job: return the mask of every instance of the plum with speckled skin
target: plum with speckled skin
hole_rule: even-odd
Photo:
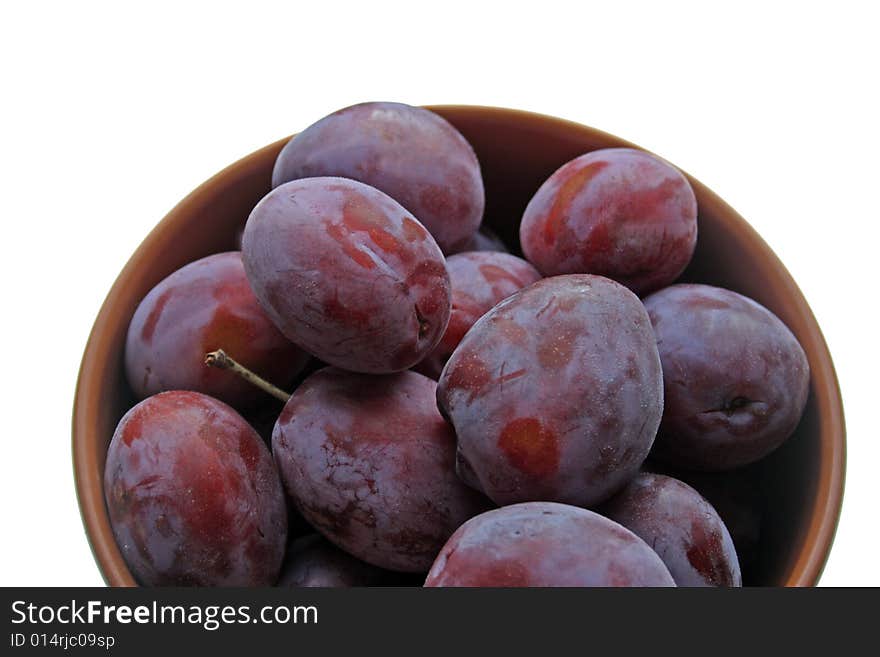
[[[483,251],[509,253],[507,245],[492,230],[485,226],[481,226],[479,230],[472,235],[469,239],[452,249],[443,251],[448,257],[455,254],[473,251]]]
[[[287,514],[282,484],[268,449],[258,435],[231,407],[206,395],[189,391],[171,391],[152,396],[133,407],[121,420],[110,443],[104,474],[104,490],[110,521],[119,548],[133,575],[143,584],[150,586],[268,586],[275,582],[283,560],[287,534]]]
[[[308,356],[281,334],[263,310],[250,288],[239,252],[226,252],[205,257],[179,269],[156,285],[138,305],[128,329],[125,351],[125,367],[130,386],[139,400],[166,390],[193,390],[215,397],[240,409],[244,409],[265,398],[265,394],[231,372],[205,366],[205,353],[222,348],[232,357],[259,375],[282,386],[288,385],[305,365]]]
[[[440,116],[428,110],[399,103],[369,102],[342,109],[325,117],[293,137],[280,152],[274,167],[272,179],[273,188],[296,179],[325,176],[342,177],[360,181],[383,191],[409,210],[431,233],[443,249],[450,249],[470,238],[480,225],[484,206],[484,190],[479,164],[471,146],[453,126]]]
[[[621,491],[599,509],[600,513],[630,530],[646,542],[661,558],[679,587],[715,586],[720,587],[737,587],[742,585],[739,562],[731,536],[716,510],[697,491],[677,479],[652,473],[640,473]]]
[[[541,279],[541,275],[532,265],[518,257],[506,253],[490,252],[466,252],[448,257],[446,263],[451,282],[452,308],[449,323],[440,342],[426,359],[418,364],[418,371],[436,379],[440,374],[446,362],[464,336],[477,320],[499,302],[521,289]]]
[[[358,374],[329,367],[310,376],[294,393],[284,408],[273,433],[273,451],[289,496],[306,520],[334,544],[361,560],[386,569],[407,572],[426,572],[443,543],[461,523],[488,507],[485,499],[454,476],[455,437],[451,428],[438,413],[435,402],[436,382],[411,371],[382,376]]]
[[[278,586],[295,588],[302,587],[314,587],[341,588],[380,585],[385,580],[393,578],[394,574],[361,561],[341,550],[318,534],[311,534],[297,539],[289,545]]]
[[[599,274],[614,279],[641,295],[672,283],[683,271],[691,259],[697,239],[697,205],[694,193],[683,174],[666,162],[646,152],[627,148],[601,149],[581,156],[562,166],[542,185],[527,206],[520,227],[520,239],[524,254],[545,276],[575,273]]]
[[[513,505],[481,514],[462,525],[444,546],[430,570],[425,583],[426,587],[629,587],[640,586],[663,587],[675,586],[673,579],[661,560],[642,539],[618,524],[591,511],[558,503],[532,502]]]
[[[668,287],[647,297],[645,303],[656,334],[664,375],[666,405],[653,456],[678,467],[707,470],[728,470],[759,460],[780,446],[795,430],[807,402],[810,372],[806,355],[794,335],[774,314],[756,302],[732,291],[706,285],[683,284]]]
[[[454,425],[458,440],[458,472],[464,481],[487,494],[497,504],[544,500],[587,506],[601,503],[634,476],[650,450],[662,413],[662,378],[658,353],[648,316],[638,298],[626,288],[606,278],[588,275],[570,275],[543,279],[499,303],[471,328],[446,364],[439,381],[437,404]]]
[[[337,178],[310,178],[280,185],[261,200],[249,216],[243,239],[243,257],[246,273],[255,294],[272,320],[288,338],[326,363],[354,371],[382,374],[407,369],[425,357],[441,339],[450,315],[450,285],[443,254],[427,230],[397,202],[379,190],[356,181]]]

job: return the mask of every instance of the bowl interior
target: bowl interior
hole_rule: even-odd
[[[827,348],[811,312],[793,280],[764,242],[735,211],[699,182],[690,177],[699,203],[698,244],[694,259],[682,279],[723,286],[752,297],[775,312],[795,333],[808,355],[811,368],[811,391],[806,412],[794,436],[781,448],[749,472],[761,491],[762,522],[757,554],[745,574],[747,584],[812,586],[817,580],[831,545],[842,496],[844,461],[844,423],[836,378]],[[74,409],[73,446],[77,492],[89,541],[105,580],[112,585],[135,585],[115,543],[103,500],[102,477],[106,450],[117,422],[134,402],[123,375],[123,347],[127,326],[139,301],[156,283],[182,265],[212,253],[234,249],[234,235],[259,199],[270,190],[271,165],[286,139],[270,145],[233,164],[200,186],[165,217],[136,251],[113,286],[96,321],[83,358]],[[606,133],[551,117],[497,108],[443,106],[431,108],[450,120],[472,144],[481,163],[487,195],[485,222],[518,252],[518,224],[528,200],[546,178],[564,162],[592,149],[633,145]]]

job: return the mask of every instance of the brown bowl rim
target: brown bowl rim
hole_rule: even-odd
[[[720,210],[716,220],[734,224],[750,247],[762,258],[784,288],[793,313],[804,320],[805,335],[801,336],[804,348],[811,356],[811,367],[821,435],[817,496],[809,517],[806,533],[797,549],[797,557],[784,581],[783,586],[815,586],[829,556],[839,520],[844,490],[846,451],[843,406],[837,377],[825,339],[803,294],[781,261],[747,221],[714,192],[685,172],[700,196],[708,198]],[[90,395],[88,382],[98,375],[103,365],[100,345],[108,339],[111,330],[109,317],[132,271],[139,269],[157,244],[168,243],[167,235],[175,229],[176,217],[187,213],[201,195],[226,178],[250,169],[253,161],[270,151],[277,150],[289,140],[288,136],[246,155],[199,185],[168,212],[141,243],[117,277],[102,305],[88,338],[77,379],[72,420],[72,452],[76,493],[87,538],[103,579],[110,586],[137,586],[116,545],[105,507],[102,476],[97,473],[97,457],[87,438],[94,426],[99,400]],[[609,133],[566,119],[522,110],[488,106],[451,104],[425,106],[441,113],[469,112],[550,125],[557,131],[579,131],[599,139],[612,139],[635,148],[642,148]]]

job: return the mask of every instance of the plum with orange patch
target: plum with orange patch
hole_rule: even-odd
[[[104,490],[111,526],[126,563],[136,579],[147,586],[266,586],[274,583],[282,563],[287,535],[287,514],[282,485],[268,449],[256,432],[230,406],[198,392],[170,391],[149,397],[132,408],[121,420],[110,443],[104,474]]]
[[[247,277],[258,300],[285,336],[326,363],[358,372],[387,373],[409,368],[431,351],[441,338],[449,319],[451,301],[449,278],[440,249],[426,229],[405,208],[384,193],[357,181],[338,178],[312,178],[281,184],[260,201],[249,216],[243,239],[243,258]]]
[[[425,587],[552,587],[675,586],[673,579],[664,564],[645,542],[627,529],[591,511],[559,503],[531,502],[512,505],[484,513],[469,520],[456,531],[440,552],[427,576]]]
[[[455,427],[458,443],[457,469],[462,479],[500,504],[544,500],[587,506],[601,503],[624,485],[638,470],[651,448],[663,410],[662,379],[659,355],[647,313],[638,298],[626,288],[606,278],[587,275],[570,275],[543,279],[510,296],[483,315],[465,335],[443,369],[438,386],[438,406]]]
[[[626,527],[652,546],[668,568],[678,586],[698,586],[737,587],[743,585],[738,557],[730,533],[715,508],[695,490],[683,482],[668,476],[641,472],[619,493],[599,509],[602,514]]]
[[[498,303],[520,289],[540,280],[541,276],[533,266],[520,258],[506,253],[492,252],[468,252],[450,256],[446,260],[446,267],[449,273],[451,286],[451,311],[449,323],[439,343],[429,355],[417,365],[417,371],[436,379],[440,374],[446,362],[463,337],[478,319]]]
[[[541,421],[534,418],[518,418],[507,423],[501,431],[498,446],[506,455],[508,459],[517,469],[534,477],[549,476],[555,474],[559,466],[559,451],[558,442],[554,433],[542,425]]]
[[[259,375],[281,386],[287,386],[305,366],[308,355],[282,335],[262,309],[247,281],[240,253],[226,252],[205,257],[179,269],[156,285],[139,304],[130,323],[126,339],[125,364],[128,381],[136,396],[141,399],[166,390],[193,390],[213,396],[243,410],[252,406],[265,395],[229,371],[207,367],[204,362],[205,354],[221,348],[232,357]]]
[[[280,152],[273,169],[272,186],[276,187],[293,180],[316,177],[340,177],[359,181],[381,190],[410,210],[444,250],[463,244],[473,236],[481,222],[484,205],[484,190],[479,164],[472,148],[460,133],[442,117],[428,110],[398,103],[368,102],[342,109],[325,117],[296,135]]]
[[[439,415],[435,401],[436,382],[410,371],[380,376],[354,373],[331,367],[314,373],[300,385],[286,405],[275,428],[272,441],[273,451],[290,499],[307,521],[331,542],[357,558],[381,568],[404,572],[426,572],[443,543],[462,522],[489,507],[487,500],[455,477],[455,437],[449,424]]]
[[[683,271],[692,258],[697,236],[697,207],[695,195],[684,175],[668,163],[646,152],[628,148],[611,148],[587,153],[563,165],[540,187],[527,206],[520,227],[520,240],[525,256],[546,276],[576,273],[598,274],[614,279],[641,295],[672,283]]]

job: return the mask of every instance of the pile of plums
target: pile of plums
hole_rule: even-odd
[[[125,347],[125,370],[132,390],[141,401],[120,420],[106,456],[105,496],[115,536],[130,570],[145,585],[241,585],[332,586],[423,584],[427,586],[741,586],[740,558],[758,542],[751,500],[730,499],[739,473],[780,446],[794,432],[806,404],[810,374],[805,353],[789,329],[767,309],[734,291],[697,284],[675,284],[692,257],[697,239],[697,201],[683,173],[647,152],[625,148],[592,151],[565,163],[536,190],[519,223],[522,259],[481,225],[485,194],[477,157],[465,138],[443,118],[425,109],[391,103],[365,103],[332,113],[293,138],[277,156],[270,192],[252,209],[240,236],[241,250],[210,255],[171,274],[146,295],[132,317]],[[222,349],[233,369],[208,367],[205,355]],[[273,383],[284,407],[257,386]]]

